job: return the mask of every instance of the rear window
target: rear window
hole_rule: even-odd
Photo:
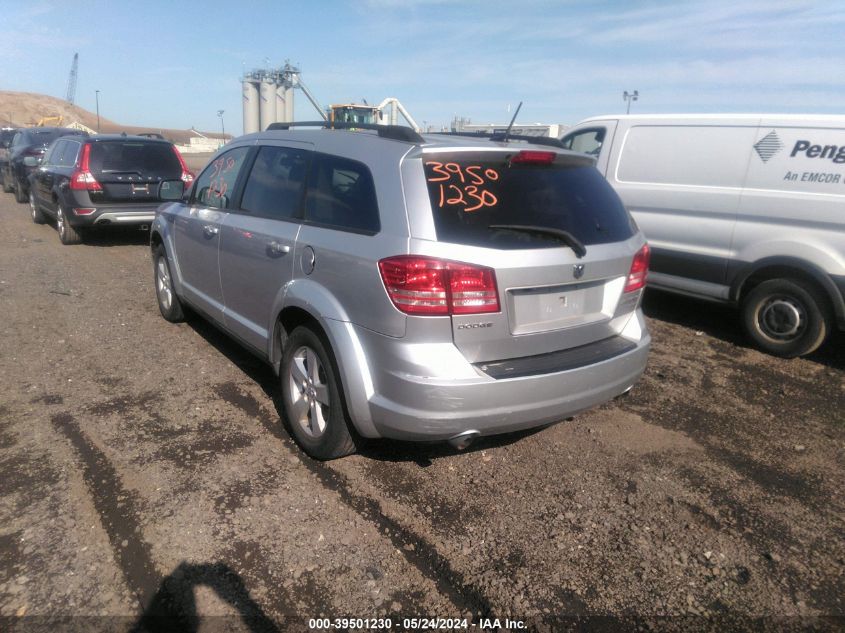
[[[135,141],[104,141],[91,143],[89,162],[90,170],[94,173],[136,173],[142,175],[151,175],[160,176],[165,179],[179,179],[182,173],[181,165],[171,145],[166,143]]]
[[[26,142],[35,145],[47,144],[51,143],[56,139],[65,136],[74,134],[74,130],[62,129],[57,130],[49,129],[44,130],[30,129],[26,133]]]
[[[438,241],[495,248],[516,249],[560,247],[560,239],[539,233],[492,227],[490,225],[511,225],[547,228],[567,231],[586,246],[626,240],[634,234],[636,229],[622,202],[601,174],[593,166],[553,164],[509,164],[509,154],[491,158],[489,153],[476,155],[452,153],[427,155],[424,159],[424,167]]]

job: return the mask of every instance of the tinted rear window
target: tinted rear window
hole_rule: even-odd
[[[518,225],[557,229],[569,232],[585,245],[608,243],[626,240],[636,232],[634,226],[620,199],[600,173],[593,166],[575,165],[508,165],[508,154],[491,158],[490,153],[476,155],[452,153],[426,155],[424,166],[438,241],[505,249],[560,247],[560,240],[542,234],[502,229],[491,229],[489,225]]]
[[[171,145],[166,143],[135,141],[106,141],[91,143],[89,163],[91,171],[95,173],[138,173],[144,175],[155,175],[167,179],[177,179],[181,177],[182,170],[181,165]]]
[[[45,130],[31,129],[26,131],[26,135],[24,138],[24,142],[35,145],[48,144],[60,137],[74,134],[74,131],[65,129],[57,130]]]

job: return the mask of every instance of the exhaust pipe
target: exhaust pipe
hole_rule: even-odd
[[[447,440],[450,445],[457,450],[465,450],[476,438],[480,436],[480,432],[476,430],[470,430],[461,433]]]

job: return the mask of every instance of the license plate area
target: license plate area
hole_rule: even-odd
[[[143,183],[145,184],[139,184],[131,183],[131,193],[134,195],[138,194],[149,195],[150,191],[149,184]]]
[[[594,322],[609,318],[605,309],[605,284],[603,280],[575,284],[569,284],[536,288],[509,289],[507,296],[511,334],[518,335],[567,328]]]

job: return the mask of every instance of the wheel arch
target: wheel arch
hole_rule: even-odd
[[[789,278],[798,279],[812,284],[819,288],[827,299],[840,328],[845,324],[845,299],[837,286],[831,278],[823,269],[812,263],[798,258],[783,256],[775,256],[759,260],[743,268],[736,276],[731,284],[730,297],[734,302],[739,303],[751,290],[764,281],[780,278]]]
[[[293,304],[284,307],[279,313],[275,321],[269,360],[276,374],[281,375],[281,360],[286,339],[297,326],[307,326],[313,329],[317,335],[323,338],[334,361],[348,416],[358,433],[363,436],[372,438],[380,435],[373,424],[368,401],[373,391],[371,375],[359,340],[351,323],[325,317],[314,311],[312,306]]]

